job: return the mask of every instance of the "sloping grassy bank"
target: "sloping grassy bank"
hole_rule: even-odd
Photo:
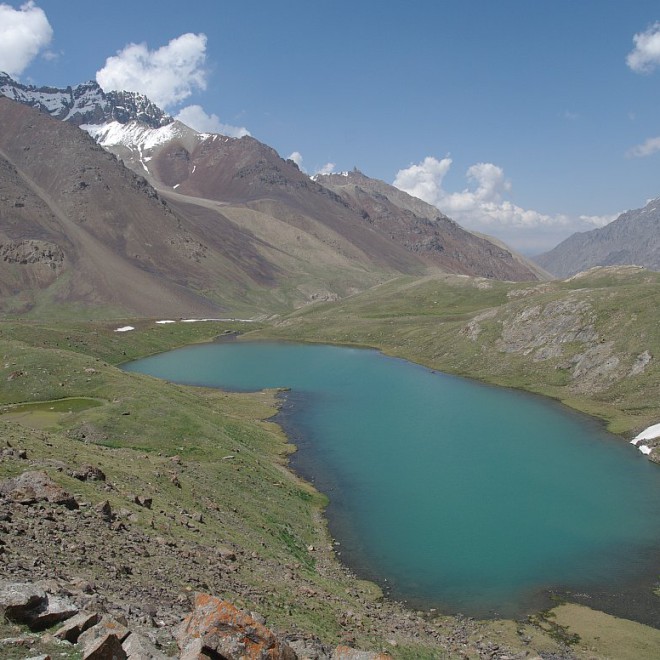
[[[108,573],[106,564],[94,561],[94,541],[77,539],[63,551],[44,538],[40,564],[26,552],[0,554],[0,565],[18,565],[21,576],[47,577],[50,565],[61,573],[94,581],[111,601],[138,606],[143,593],[158,598],[175,613],[186,610],[190,592],[203,589],[265,616],[269,625],[287,634],[319,637],[325,643],[347,642],[362,648],[387,650],[397,658],[494,657],[531,652],[598,657],[598,646],[567,648],[569,637],[536,622],[479,622],[429,613],[421,616],[383,598],[376,586],[358,580],[338,563],[321,514],[326,499],[286,469],[291,448],[278,426],[269,420],[277,410],[276,391],[242,394],[180,386],[123,371],[116,366],[131,359],[236,331],[255,330],[254,324],[208,323],[157,325],[152,321],[129,322],[137,329],[121,334],[114,330],[125,323],[53,323],[0,321],[0,404],[35,403],[35,408],[22,408],[20,419],[0,416],[2,445],[27,450],[27,460],[8,457],[0,459],[0,479],[31,469],[44,469],[82,502],[89,503],[89,511],[106,499],[124,526],[151,539],[147,555],[127,551],[120,536],[103,534],[107,554],[121,556],[131,570]],[[361,325],[357,316],[349,316],[341,332],[335,317],[335,341],[377,344],[366,340],[374,325]],[[324,339],[306,326],[283,326],[270,331],[279,336]],[[653,657],[658,631],[641,626],[640,657]],[[87,463],[106,473],[106,482],[78,481],[72,473]],[[385,321],[388,334],[402,341],[414,327],[401,317],[401,326]],[[154,499],[151,509],[137,504],[135,495]],[[492,289],[483,289],[485,296],[503,295]],[[68,398],[78,401],[74,406],[60,402]],[[81,399],[101,404],[86,407]],[[617,644],[609,638],[608,653]],[[309,323],[314,315],[300,315]],[[415,335],[408,336],[412,349]]]
[[[278,426],[268,420],[276,413],[276,392],[237,394],[176,385],[120,370],[116,365],[128,359],[203,340],[248,326],[212,323],[158,325],[147,321],[133,323],[135,331],[115,333],[118,324],[0,322],[0,403],[32,403],[17,416],[0,416],[1,445],[27,451],[27,461],[9,456],[0,459],[0,479],[31,469],[44,469],[91,510],[106,499],[123,526],[152,538],[147,555],[127,551],[121,533],[109,535],[100,518],[92,524],[104,526],[96,535],[93,525],[88,537],[64,539],[62,548],[44,537],[38,561],[27,550],[0,554],[0,566],[12,567],[12,574],[37,579],[59,574],[93,581],[109,600],[139,608],[141,598],[159,598],[167,611],[185,612],[191,591],[205,590],[265,616],[270,626],[287,633],[318,637],[329,645],[344,641],[366,649],[388,648],[397,657],[435,657],[463,645],[485,644],[480,625],[446,617],[419,618],[395,604],[384,602],[377,586],[357,580],[337,562],[321,513],[326,499],[287,470],[287,456],[292,449]],[[87,463],[103,470],[106,482],[79,481],[72,474]],[[121,557],[128,567],[109,574],[106,557]],[[135,495],[153,499],[151,509],[137,504]],[[540,635],[540,648],[558,649],[554,642]],[[98,549],[94,536],[102,536],[110,547]],[[100,405],[81,406],[81,396]]]
[[[524,285],[440,274],[420,279],[400,278],[336,304],[307,307],[256,334],[265,337],[369,346],[450,373],[467,376],[498,385],[519,388],[556,398],[576,409],[603,419],[611,431],[627,435],[660,421],[660,274],[635,267],[598,268],[566,281]]]

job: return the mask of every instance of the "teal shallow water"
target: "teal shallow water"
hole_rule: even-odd
[[[657,577],[660,536],[660,470],[629,445],[602,430],[597,423],[544,399],[449,376],[367,350],[328,346],[240,342],[193,346],[124,365],[128,369],[182,383],[245,390],[280,387],[292,388],[284,422],[298,448],[293,465],[330,497],[329,515],[332,534],[341,541],[342,557],[360,574],[388,586],[393,596],[424,605],[475,615],[519,613],[532,606],[539,593],[549,588],[598,593],[625,591],[632,585],[650,584],[649,575]]]

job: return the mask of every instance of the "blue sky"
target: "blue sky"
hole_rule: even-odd
[[[500,237],[526,253],[543,252],[574,231],[591,229],[660,195],[660,11],[659,2],[595,0],[501,0],[382,2],[367,0],[313,2],[305,1],[142,0],[95,3],[79,0],[36,0],[32,3],[0,1],[0,69],[14,67],[13,74],[26,84],[64,86],[95,78],[104,84],[126,84],[147,67],[150,81],[140,78],[165,109],[206,127],[220,126],[227,132],[245,130],[286,157],[293,155],[310,175],[332,164],[337,171],[354,168],[422,196],[465,226]],[[9,10],[26,15],[42,11],[42,21],[31,25],[32,39],[3,17]],[[8,61],[26,44],[30,47],[23,62]],[[10,28],[18,46],[2,49]]]

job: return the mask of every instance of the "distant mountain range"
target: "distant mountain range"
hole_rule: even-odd
[[[95,82],[62,89],[27,87],[0,73],[0,123],[0,312],[63,313],[67,310],[97,307],[116,314],[156,315],[270,313],[288,310],[314,301],[340,298],[401,274],[421,275],[430,268],[487,278],[526,280],[542,278],[540,270],[501,244],[466,231],[430,205],[356,171],[313,180],[266,145],[250,137],[236,138],[200,133],[170,118],[142,95],[125,92],[104,93]]]
[[[555,276],[565,278],[595,266],[630,265],[642,266],[660,272],[660,198],[650,201],[645,207],[623,213],[614,221],[606,226],[589,231],[574,234],[550,251],[534,258],[537,263]]]

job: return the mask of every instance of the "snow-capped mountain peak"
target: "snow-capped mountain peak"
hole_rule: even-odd
[[[172,123],[173,119],[167,115],[144,95],[135,92],[113,91],[105,93],[95,80],[64,88],[40,87],[19,83],[5,73],[0,72],[0,94],[18,102],[34,107],[54,118],[78,124],[103,124],[114,121],[124,124],[132,120],[137,120],[155,129]]]

